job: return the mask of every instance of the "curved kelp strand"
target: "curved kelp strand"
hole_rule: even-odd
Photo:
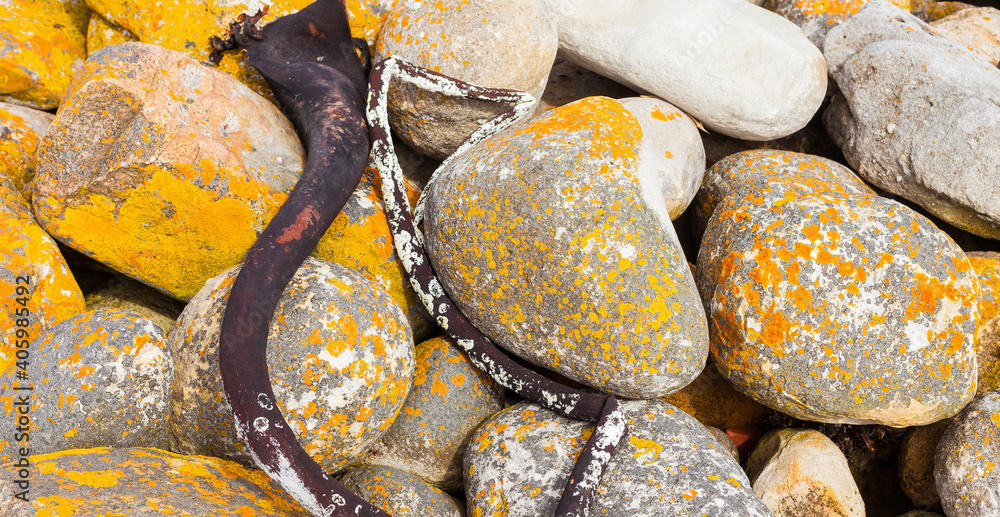
[[[373,146],[372,159],[380,174],[384,201],[394,239],[394,245],[412,285],[428,311],[442,328],[466,351],[474,365],[504,387],[527,399],[568,417],[597,423],[594,431],[577,460],[556,511],[556,517],[583,516],[595,496],[602,476],[614,450],[626,432],[625,421],[614,396],[589,394],[559,384],[519,365],[495,347],[460,311],[441,286],[426,255],[423,236],[413,221],[402,174],[389,133],[386,101],[390,78],[397,77],[423,89],[444,94],[513,104],[512,108],[480,127],[452,156],[456,155],[523,118],[529,111],[533,98],[525,92],[480,87],[420,68],[397,58],[389,58],[372,69],[370,79],[367,113]]]
[[[250,22],[235,27],[229,42],[215,41],[216,49],[245,48],[250,63],[262,73],[283,109],[296,126],[308,154],[304,170],[293,191],[250,250],[230,292],[221,327],[219,361],[225,393],[234,415],[237,431],[257,465],[314,515],[329,517],[355,515],[388,517],[386,513],[363,500],[331,477],[304,451],[276,404],[266,361],[267,334],[274,311],[285,287],[348,200],[363,174],[370,151],[361,97],[365,87],[365,74],[354,51],[343,3],[337,0],[320,0],[296,14],[283,17],[258,32]]]

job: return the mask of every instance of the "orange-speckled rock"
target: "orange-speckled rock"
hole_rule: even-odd
[[[1000,515],[1000,468],[997,463],[1000,452],[1000,391],[991,391],[977,398],[965,408],[951,423],[939,442],[936,451],[934,465],[935,484],[945,513],[948,517],[980,517]]]
[[[346,0],[345,5],[347,9],[350,28],[353,37],[364,39],[372,49],[376,43],[384,23],[389,14],[399,4],[401,0]]]
[[[88,56],[107,46],[123,43],[140,41],[135,35],[124,29],[108,21],[101,16],[96,14],[91,17],[87,31],[86,51]]]
[[[728,429],[732,428],[763,431],[764,418],[771,413],[770,409],[735,389],[718,370],[714,363],[710,358],[701,374],[691,383],[680,390],[662,398],[698,420],[702,425]]]
[[[170,388],[173,375],[173,364],[163,341],[163,332],[149,320],[134,312],[119,310],[98,310],[73,317],[47,330],[30,344],[31,362],[26,381],[16,378],[14,369],[0,376],[0,389],[13,396],[4,398],[0,426],[0,463],[15,461],[20,447],[30,446],[32,454],[45,454],[73,448],[146,446],[165,449],[168,443],[167,422],[170,412]],[[30,394],[30,442],[16,440],[15,425],[19,408],[13,404],[17,395],[29,395],[11,387],[30,383],[35,388]]]
[[[940,510],[940,499],[935,485],[934,474],[934,458],[937,445],[952,419],[945,419],[926,426],[913,427],[909,430],[901,443],[898,458],[898,476],[901,488],[914,506],[924,508]]]
[[[767,505],[776,517],[797,517],[809,515],[847,517],[865,517],[865,505],[844,454],[828,437],[814,430],[781,429],[767,434],[760,441],[748,460],[746,469],[753,486],[753,490]]]
[[[388,512],[394,517],[465,517],[464,506],[452,497],[405,470],[381,466],[362,466],[349,471],[341,478],[341,482],[350,489],[372,504]]]
[[[508,0],[501,2],[489,0],[421,0],[402,4],[388,16],[373,55],[374,62],[393,56],[446,75],[482,86],[525,90],[537,99],[541,97],[558,48],[558,36],[555,23],[545,7],[544,0]],[[441,160],[449,155],[469,136],[484,123],[508,109],[510,105],[493,102],[459,99],[420,90],[408,84],[389,89],[389,121],[397,136],[422,153]]]
[[[647,516],[710,515],[714,517],[771,517],[771,513],[751,491],[749,480],[728,451],[718,445],[711,433],[694,419],[665,402],[655,401],[622,401],[621,405],[628,427],[628,434],[619,444],[609,463],[590,509],[590,515],[614,517]],[[591,434],[592,424],[569,420],[533,404],[521,402],[503,411],[487,422],[477,431],[466,453],[466,497],[470,516],[534,517],[553,514],[576,457]]]
[[[412,335],[405,317],[386,292],[360,274],[342,266],[310,257],[295,275],[281,297],[270,326],[267,353],[271,382],[280,408],[307,452],[328,471],[340,470],[370,447],[391,425],[406,398],[413,381],[414,364]],[[231,410],[226,402],[218,362],[218,337],[226,300],[239,268],[232,268],[210,280],[185,309],[166,341],[176,364],[170,427],[173,451],[189,454],[204,454],[253,464],[236,435]]]
[[[996,66],[1000,60],[1000,10],[994,7],[978,7],[969,9],[964,9],[931,23],[931,27],[938,33],[985,55]]]
[[[975,339],[978,369],[978,382],[977,395],[1000,389],[1000,253],[986,252],[970,252],[968,257],[979,278],[981,289],[981,297],[978,305],[980,317]]]
[[[88,310],[93,311],[99,309],[117,309],[130,310],[140,314],[154,323],[161,331],[165,335],[172,329],[184,306],[183,304],[146,285],[123,276],[114,277],[104,285],[88,293],[85,298]]]
[[[958,1],[924,0],[911,0],[911,13],[925,22],[930,23],[965,9],[976,7],[970,4]]]
[[[312,516],[291,498],[263,472],[245,468],[235,463],[218,459],[198,456],[183,456],[160,450],[143,448],[95,448],[72,450],[30,457],[30,502],[26,503],[14,498],[12,490],[4,490],[0,496],[0,514],[33,517],[68,515],[156,517],[163,515],[194,515],[208,517],[227,517],[236,515],[282,517],[308,517]],[[11,472],[11,464],[0,466],[5,472]]]
[[[44,133],[54,118],[50,113],[7,103],[0,103],[0,174],[11,180],[15,189],[30,203],[30,182],[34,178],[37,148]]]
[[[644,134],[635,118],[618,101],[594,96],[553,110],[525,125],[517,125],[469,149],[443,169],[427,189],[426,246],[441,282],[459,307],[480,330],[518,356],[590,386],[631,398],[651,398],[666,395],[690,383],[702,370],[707,352],[706,324],[689,269],[668,216],[655,172],[639,166]]]
[[[956,414],[975,394],[977,370],[973,339],[978,319],[979,282],[963,251],[931,222],[902,205],[870,194],[851,192],[840,184],[823,182],[811,177],[789,175],[782,181],[766,176],[748,181],[724,199],[710,219],[698,257],[698,284],[709,316],[712,353],[721,372],[743,392],[766,405],[802,419],[836,423],[866,424],[875,423],[898,427],[927,424]]]
[[[640,167],[658,179],[664,203],[671,219],[677,219],[686,209],[702,185],[706,166],[705,150],[695,121],[673,105],[662,100],[650,97],[633,97],[618,100],[639,122],[643,135],[644,145],[639,154]]]
[[[703,183],[695,198],[693,224],[695,235],[699,237],[703,235],[707,224],[715,209],[728,194],[738,189],[741,184],[748,180],[760,177],[768,177],[779,181],[789,175],[803,175],[827,183],[841,185],[846,191],[872,193],[871,189],[847,167],[823,157],[788,151],[762,149],[735,153],[715,163],[707,172]]]
[[[72,0],[13,0],[4,4],[0,17],[0,100],[20,104],[39,109],[53,109],[57,107],[73,75],[78,72],[86,56],[85,40],[89,13],[85,7]]]
[[[466,354],[447,338],[438,336],[420,344],[415,349],[416,369],[413,388],[399,415],[387,432],[362,459],[363,463],[397,468],[411,473],[436,486],[452,489],[462,486],[462,455],[471,435],[480,424],[503,408],[503,390],[471,364]]]
[[[29,208],[10,180],[5,175],[0,175],[0,216],[5,222],[0,228],[0,301],[0,374],[14,367],[18,346],[26,346],[46,329],[54,324],[83,312],[85,305],[82,293],[56,244],[33,219]],[[20,328],[27,332],[17,332]]]
[[[766,0],[760,5],[785,17],[802,28],[808,38],[822,50],[823,41],[829,30],[859,11],[869,0]],[[899,7],[908,10],[912,9],[912,0],[887,0]]]

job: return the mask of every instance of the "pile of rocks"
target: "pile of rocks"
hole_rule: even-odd
[[[443,97],[400,82],[390,88],[389,115],[413,201],[423,195],[426,245],[441,283],[470,321],[521,362],[563,382],[620,396],[630,431],[612,458],[591,515],[939,515],[956,517],[1000,514],[1000,223],[1000,69],[1000,11],[951,1],[633,0],[347,0],[353,36],[366,40],[374,60],[394,56],[478,85],[525,90],[539,100],[530,118],[452,157],[465,138],[508,106]],[[37,515],[54,508],[73,514],[308,515],[260,470],[239,440],[222,388],[217,355],[220,320],[243,256],[295,186],[306,156],[297,135],[259,76],[234,53],[212,66],[207,42],[241,13],[257,13],[258,2],[13,0],[0,16],[0,213],[0,305],[0,461],[12,485],[0,494],[0,515]],[[551,515],[591,428],[504,393],[436,328],[410,287],[394,249],[377,176],[372,168],[284,293],[270,324],[268,363],[278,403],[307,453],[356,492],[393,515]],[[310,0],[276,0],[261,23],[302,9]]]

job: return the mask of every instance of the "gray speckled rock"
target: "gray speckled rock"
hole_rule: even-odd
[[[952,225],[981,236],[1000,239],[1000,203],[996,203],[996,192],[1000,192],[1000,147],[993,144],[1000,136],[1000,109],[995,102],[1000,96],[1000,72],[986,57],[936,33],[928,25],[908,13],[883,1],[873,1],[852,18],[832,30],[825,41],[825,53],[831,74],[841,91],[824,114],[824,123],[853,168],[868,181],[878,187],[911,200]]]
[[[750,490],[749,480],[729,452],[720,447],[707,429],[685,413],[662,401],[623,401],[621,405],[630,432],[612,456],[589,514],[609,517],[710,515],[714,517],[743,516],[770,516],[771,512]],[[532,404],[522,402],[507,409],[485,423],[477,432],[466,453],[466,499],[472,515],[494,515],[498,513],[511,517],[533,517],[553,514],[576,456],[590,435],[591,424],[566,419]]]
[[[10,461],[18,449],[30,444],[15,441],[16,410],[27,407],[32,424],[29,432],[31,454],[44,454],[73,448],[150,446],[163,448],[168,444],[167,421],[170,411],[170,389],[173,372],[172,360],[164,344],[162,331],[150,321],[135,312],[119,310],[100,310],[82,314],[61,322],[38,336],[29,347],[31,355],[27,379],[15,379],[15,368],[0,377],[0,389],[11,402],[28,402],[17,406],[5,405],[0,424],[0,462]],[[14,390],[13,386],[33,385],[34,391]]]
[[[271,381],[279,407],[306,451],[328,471],[340,470],[366,450],[388,429],[403,403],[412,384],[414,366],[412,336],[405,315],[385,291],[359,273],[330,262],[308,258],[282,294],[269,329],[267,359]],[[187,306],[166,341],[176,364],[170,429],[172,450],[187,454],[202,454],[253,464],[235,433],[233,417],[224,395],[218,362],[218,336],[226,300],[239,268],[231,268],[209,281]]]
[[[705,173],[705,151],[698,128],[693,120],[670,103],[652,97],[631,97],[618,101],[635,116],[643,130],[644,146],[640,153],[640,167],[649,170],[648,174],[658,178],[664,202],[671,219],[676,219],[684,212],[701,186]]]
[[[169,333],[183,309],[184,304],[173,299],[150,287],[122,275],[113,278],[104,286],[86,295],[85,300],[89,311],[106,308],[114,308],[134,311],[149,319],[158,327],[164,335]]]
[[[417,65],[478,85],[527,91],[537,99],[541,97],[558,48],[558,37],[554,20],[548,13],[542,0],[441,0],[421,0],[402,3],[390,13],[382,28],[373,57],[373,63],[391,56],[400,57]],[[506,104],[453,98],[421,90],[408,84],[390,89],[389,116],[394,133],[420,152],[441,160],[449,155],[481,125],[509,108]]]
[[[369,502],[386,511],[394,517],[465,517],[464,505],[449,495],[434,487],[408,472],[390,467],[369,465],[355,468],[347,472],[340,480],[343,484]]]
[[[934,478],[944,512],[949,517],[991,517],[1000,515],[1000,467],[997,462],[1000,457],[1000,391],[993,391],[975,399],[954,419],[940,440],[936,449]]]
[[[871,189],[848,168],[836,162],[819,156],[780,150],[761,149],[740,152],[730,155],[714,164],[705,174],[704,181],[695,198],[693,225],[696,236],[702,236],[710,218],[715,209],[728,194],[737,190],[742,183],[751,179],[766,176],[781,180],[786,175],[800,175],[842,185],[847,191],[872,193]]]
[[[442,283],[462,311],[485,334],[519,356],[582,383],[631,398],[650,398],[668,394],[691,382],[703,368],[707,350],[704,314],[689,268],[669,218],[655,172],[640,167],[643,133],[636,118],[616,100],[593,96],[550,111],[527,124],[512,127],[455,158],[427,187],[426,247]]]
[[[365,463],[393,467],[407,471],[436,486],[450,489],[462,486],[462,455],[473,431],[484,421],[503,408],[503,390],[471,364],[466,354],[447,338],[438,336],[420,344],[415,349],[416,368],[413,387],[399,415],[386,433],[361,460]]]
[[[814,430],[781,429],[769,433],[762,438],[748,460],[747,473],[753,484],[753,490],[774,513],[775,517],[829,516],[848,517],[865,517],[865,506],[846,459],[841,451],[828,437]]]
[[[936,447],[945,431],[950,423],[950,419],[945,419],[926,426],[913,427],[907,433],[900,447],[898,459],[898,476],[901,488],[914,506],[932,509],[940,509],[940,498],[935,487],[934,474],[934,460]]]
[[[783,179],[763,177],[748,181],[722,201],[710,220],[698,255],[697,280],[709,315],[712,352],[719,370],[740,390],[764,404],[801,419],[833,423],[882,424],[897,427],[923,425],[954,415],[975,395],[977,366],[973,339],[978,321],[979,280],[962,250],[927,219],[900,204],[870,194],[849,192],[841,183],[819,181],[812,177],[789,175]]]

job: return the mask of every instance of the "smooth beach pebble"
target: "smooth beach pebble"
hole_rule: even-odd
[[[340,480],[347,487],[374,505],[388,512],[394,517],[462,517],[466,514],[462,505],[452,497],[405,470],[389,467],[370,465],[355,468],[347,472]]]
[[[591,514],[612,517],[642,515],[649,517],[685,515],[740,516],[771,516],[771,511],[752,493],[748,479],[728,450],[721,446],[707,429],[685,413],[662,401],[621,401],[629,431],[611,458],[590,510]],[[553,514],[576,457],[591,433],[592,426],[585,422],[568,420],[534,404],[521,402],[503,411],[487,422],[478,430],[466,453],[465,466],[467,471],[466,496],[471,515],[505,515],[509,517],[533,517]]]
[[[342,470],[376,441],[388,429],[403,404],[413,382],[414,363],[412,338],[406,319],[387,293],[358,273],[332,263],[310,258],[303,264],[284,291],[271,322],[268,338],[267,362],[278,405],[305,450],[328,471]],[[210,280],[185,309],[166,341],[175,362],[170,430],[173,450],[187,454],[203,454],[253,464],[236,433],[231,410],[224,394],[218,359],[218,337],[225,304],[239,268],[233,268]]]
[[[94,448],[76,449],[30,457],[31,484],[28,503],[14,498],[12,490],[4,490],[0,496],[0,515],[14,515],[28,517],[45,517],[54,515],[158,517],[164,515],[180,515],[214,517],[227,517],[238,515],[277,517],[308,517],[312,515],[292,499],[262,471],[248,469],[234,462],[201,456],[184,456],[149,448]],[[7,473],[12,464],[0,466]]]
[[[162,331],[149,320],[134,312],[119,310],[98,310],[73,317],[47,330],[31,343],[31,366],[26,380],[16,378],[13,369],[0,377],[0,388],[12,395],[3,402],[5,415],[0,421],[0,462],[12,461],[20,444],[11,440],[15,435],[16,400],[21,401],[20,395],[31,395],[27,402],[33,424],[30,430],[30,447],[33,454],[44,454],[75,448],[140,446],[166,448],[168,443],[167,422],[170,412],[170,393],[174,366],[164,343]],[[29,392],[12,390],[13,386],[30,384],[35,388]]]
[[[702,370],[707,353],[706,321],[689,268],[669,218],[655,171],[642,169],[643,133],[636,118],[618,101],[594,96],[553,110],[525,124],[513,127],[455,157],[427,187],[427,249],[442,284],[471,322],[508,350],[525,359],[584,384],[627,397],[648,398],[664,396],[690,383]]]

